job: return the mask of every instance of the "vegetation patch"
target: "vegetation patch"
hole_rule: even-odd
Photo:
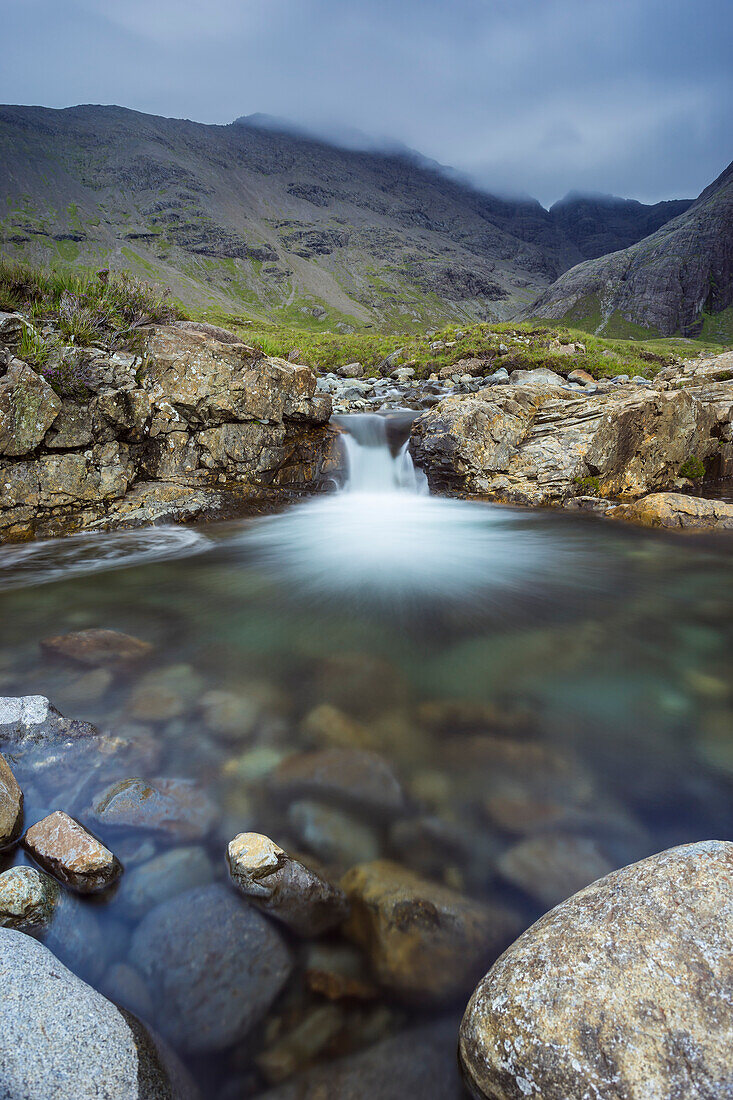
[[[702,480],[705,474],[705,468],[704,464],[699,458],[691,456],[682,463],[679,470],[679,476],[692,480]]]

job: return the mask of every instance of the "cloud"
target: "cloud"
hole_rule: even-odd
[[[733,15],[729,0],[503,0],[267,0],[97,0],[0,0],[0,16],[7,41],[23,41],[23,50],[6,50],[0,81],[0,97],[6,101],[67,105],[77,102],[115,102],[144,111],[220,123],[254,111],[281,116],[326,133],[354,129],[391,137],[465,173],[484,187],[533,193],[548,204],[569,189],[612,191],[649,200],[697,193],[733,157],[733,117],[726,107],[733,97],[733,73],[728,54]]]

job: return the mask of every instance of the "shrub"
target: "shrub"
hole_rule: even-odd
[[[698,458],[690,456],[680,467],[679,475],[684,478],[692,480],[701,480],[705,474],[705,468],[703,462]]]

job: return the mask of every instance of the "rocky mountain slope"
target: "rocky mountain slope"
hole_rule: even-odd
[[[212,126],[146,115],[118,107],[82,106],[61,110],[9,106],[0,109],[0,245],[6,254],[44,263],[66,262],[96,268],[112,266],[159,279],[189,306],[330,329],[373,324],[402,331],[429,321],[506,318],[528,304],[562,272],[600,247],[622,247],[648,231],[648,222],[674,211],[596,198],[591,206],[572,196],[550,212],[531,199],[503,199],[476,191],[417,155],[348,150],[244,118],[228,126]]]
[[[703,331],[730,337],[733,326],[733,163],[685,211],[646,238],[621,251],[579,264],[560,277],[524,314],[562,320],[611,336],[696,335]]]
[[[571,192],[552,206],[549,212],[556,224],[562,229],[564,236],[576,246],[584,259],[596,258],[636,243],[688,209],[693,201],[688,199],[666,201],[651,205],[609,195],[587,195]]]

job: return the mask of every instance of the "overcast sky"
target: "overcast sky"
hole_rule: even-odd
[[[61,107],[81,103],[114,103],[153,113],[221,124],[255,111],[280,116],[326,132],[345,126],[398,140],[441,162],[460,169],[485,188],[532,193],[547,206],[569,190],[610,192],[647,201],[697,195],[733,158],[733,0],[0,0],[0,25],[4,46],[0,63],[0,101]]]

